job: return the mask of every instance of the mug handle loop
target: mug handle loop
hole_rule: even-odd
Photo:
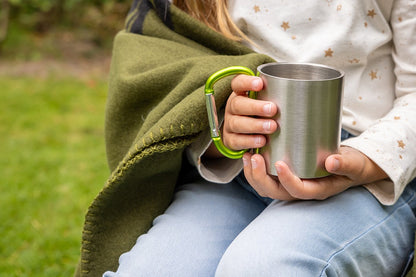
[[[215,102],[213,85],[219,80],[225,77],[232,75],[241,74],[245,74],[251,76],[256,76],[253,71],[249,68],[242,66],[232,66],[220,70],[211,75],[207,80],[205,86],[205,97],[210,129],[210,133],[214,144],[221,154],[229,158],[234,159],[238,159],[242,158],[243,154],[249,150],[245,149],[237,151],[232,150],[228,148],[223,144],[219,128],[218,119]],[[248,97],[255,99],[256,97],[256,92],[250,91]]]

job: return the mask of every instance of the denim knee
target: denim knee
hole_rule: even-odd
[[[318,258],[306,252],[302,252],[302,248],[298,245],[294,244],[292,249],[288,249],[287,244],[284,243],[279,246],[279,239],[274,239],[269,242],[274,245],[271,247],[254,243],[256,240],[245,239],[236,241],[230,246],[224,254],[217,268],[215,277],[229,277],[271,276],[319,276],[319,269],[323,268],[327,265],[327,261]]]
[[[361,276],[398,276],[404,267],[412,251],[414,230],[416,222],[410,203],[413,197],[404,197],[393,206],[388,207],[380,205],[374,197],[363,188],[354,188],[325,201],[316,201],[274,202],[236,237],[223,255],[216,272],[216,276]]]

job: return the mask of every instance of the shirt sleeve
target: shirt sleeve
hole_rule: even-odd
[[[197,169],[200,175],[206,180],[215,183],[229,183],[239,174],[243,167],[241,159],[235,160],[224,157],[225,158],[207,159],[203,159],[203,155],[212,142],[210,137],[209,132],[203,132],[194,143],[191,144],[186,150],[187,155],[188,159]]]
[[[392,110],[357,137],[343,141],[342,145],[350,146],[364,153],[387,173],[390,179],[380,181],[365,185],[381,203],[388,205],[394,204],[402,193],[408,183],[416,177],[416,54],[416,1],[400,0],[394,3],[390,19],[390,23],[393,33],[393,39],[394,49],[392,54],[395,67],[396,82],[395,87],[395,99]]]
[[[227,158],[204,159],[203,156],[207,149],[211,145],[212,141],[209,130],[205,130],[198,137],[196,141],[191,144],[186,150],[187,157],[191,164],[195,166],[202,177],[206,180],[215,183],[228,183],[232,181],[241,171],[243,167],[243,164],[241,159],[236,160]],[[218,114],[220,122],[222,122],[224,115],[224,111],[222,111]]]

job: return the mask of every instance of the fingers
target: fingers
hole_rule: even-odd
[[[322,200],[342,192],[351,187],[383,179],[387,177],[384,171],[366,156],[359,151],[348,147],[341,147],[339,153],[328,157],[325,163],[326,169],[333,174],[327,177],[311,179],[301,179],[294,174],[286,163],[279,161],[275,163],[276,170],[278,174],[278,179],[267,174],[265,162],[261,155],[255,155],[247,154],[243,157],[244,165],[244,172],[248,181],[260,195],[282,200],[301,199],[305,200],[312,199]]]
[[[258,91],[262,90],[263,86],[263,82],[261,78],[259,77],[245,75],[241,74],[243,75],[238,75],[234,77],[231,83],[231,86],[232,90],[238,94],[244,94],[248,91]]]
[[[230,96],[227,102],[225,113],[225,118],[223,128],[223,141],[226,146],[235,150],[263,147],[266,143],[266,138],[264,135],[270,134],[276,131],[278,127],[276,121],[271,119],[277,112],[277,106],[272,102],[247,98],[246,91],[250,90],[257,91],[262,89],[263,85],[262,78],[244,75],[237,75],[232,82],[232,87],[234,91]]]
[[[263,82],[261,78],[252,76],[242,75],[237,75],[232,81],[231,85],[234,92],[231,96],[228,107],[230,113],[238,115],[245,115],[265,117],[271,117],[275,115],[277,111],[277,106],[273,102],[267,101],[254,100],[249,98],[245,97],[247,91],[258,91],[262,90],[263,86]]]
[[[230,148],[235,150],[244,149],[260,148],[264,146],[266,144],[266,140],[265,136],[261,135],[248,135],[232,133],[225,133],[224,136],[223,141],[226,146]]]
[[[235,133],[251,134],[252,133],[266,134],[270,134],[274,132],[277,128],[277,124],[274,120],[255,118],[243,116],[235,115],[230,115],[227,121],[227,131]]]
[[[223,130],[223,138],[224,144],[232,149],[246,149],[263,147],[266,143],[266,137],[263,135],[271,134],[277,130],[278,126],[275,120],[264,118],[255,118],[250,115],[265,115],[260,112],[254,112],[255,110],[254,106],[258,104],[255,100],[240,96],[229,99],[226,109]],[[246,100],[254,101],[253,105],[249,104],[246,104],[246,101],[239,101],[238,98],[242,98]],[[238,107],[234,111],[230,106]],[[237,109],[239,113],[234,113]],[[263,110],[261,107],[259,111]]]
[[[328,157],[325,162],[325,166],[328,171],[329,172],[334,174],[347,176],[350,179],[357,185],[373,182],[374,181],[383,179],[388,177],[386,173],[376,164],[365,155],[359,151],[353,148],[347,147],[341,147],[339,153]]]
[[[240,96],[229,99],[226,109],[223,131],[224,134],[223,138],[225,145],[233,149],[243,149],[263,147],[266,143],[266,139],[264,135],[271,134],[277,130],[278,126],[276,120],[265,118],[254,118],[253,115],[262,116],[270,115],[270,104],[265,104],[266,108],[263,107],[263,103],[258,103],[259,101]]]
[[[308,200],[313,199],[319,200],[323,200],[329,197],[337,194],[349,188],[352,184],[351,180],[345,176],[335,175],[330,176],[321,178],[313,179],[301,179],[294,175],[289,168],[284,162],[279,161],[275,163],[276,169],[278,173],[278,177],[281,184],[290,195],[298,199]]]
[[[265,197],[269,197],[273,199],[288,200],[294,200],[295,198],[290,195],[285,189],[277,180],[277,179],[267,174],[265,162],[263,157],[258,154],[254,154],[246,153],[243,157],[244,169],[244,173],[247,180],[253,188],[257,191],[259,195]]]
[[[351,148],[347,147],[341,147],[339,153],[339,154],[332,155],[327,158],[325,162],[325,166],[328,171],[334,174],[342,175],[355,176],[361,175],[365,167],[365,161],[364,156],[357,151]]]
[[[387,178],[386,173],[365,155],[356,149],[348,147],[341,147],[338,154],[332,155],[327,158],[325,162],[325,166],[328,172],[333,173],[330,176],[316,179],[305,179],[301,180],[292,173],[287,165],[283,162],[276,162],[275,166],[279,176],[279,180],[281,184],[291,196],[301,199],[317,199],[322,200],[342,192],[351,187],[368,183]]]
[[[287,164],[281,161],[275,163],[275,166],[278,173],[278,177],[271,176],[267,174],[264,158],[260,155],[256,154],[254,155],[247,153],[243,156],[244,168],[244,173],[248,182],[261,196],[266,196],[274,199],[287,200],[294,200],[296,199],[309,200],[313,199],[318,200],[323,200],[329,197],[337,194],[347,189],[353,185],[352,181],[348,177],[339,175],[332,175],[327,177],[314,179],[301,179],[292,173]]]
[[[228,101],[229,102],[227,107],[229,112],[236,115],[258,116],[263,117],[270,117],[274,116],[277,112],[277,106],[273,102],[253,99],[249,98],[245,96],[237,95],[231,95]]]

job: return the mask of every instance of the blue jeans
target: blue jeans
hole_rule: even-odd
[[[416,227],[416,181],[410,183],[396,204],[392,206],[383,206],[364,187],[355,187],[323,201],[282,201],[263,198],[252,192],[242,176],[227,184],[213,184],[195,176],[191,181],[178,187],[172,203],[165,213],[157,217],[148,233],[140,236],[132,249],[120,256],[118,272],[106,272],[103,277],[128,276],[176,276],[180,277],[211,276],[225,277],[264,276],[389,276],[401,276],[413,253],[414,231]]]

